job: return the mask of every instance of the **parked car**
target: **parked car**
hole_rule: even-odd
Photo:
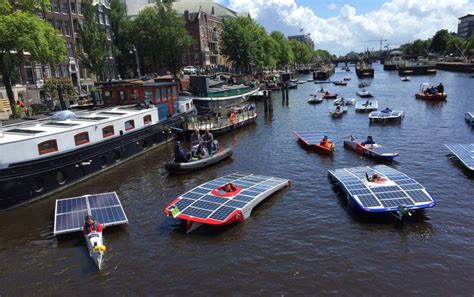
[[[196,74],[198,71],[196,67],[192,66],[185,66],[183,70],[184,74]]]

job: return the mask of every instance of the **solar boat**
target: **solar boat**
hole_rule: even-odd
[[[472,144],[445,144],[446,147],[462,162],[465,167],[471,171],[474,171],[474,143],[470,143]]]
[[[344,147],[345,147],[367,157],[382,161],[393,161],[395,157],[399,156],[399,153],[392,150],[386,147],[376,143],[370,144],[365,144],[364,140],[358,139],[351,135],[344,139]]]
[[[376,100],[370,100],[372,101],[366,100],[368,101],[357,101],[355,107],[355,111],[360,112],[364,112],[373,111],[378,109],[378,101]]]
[[[388,108],[385,109],[381,111],[374,111],[370,113],[368,117],[370,122],[376,122],[374,121],[383,122],[388,121],[401,120],[404,116],[405,115],[404,111],[394,110],[392,110]]]
[[[54,236],[69,233],[82,231],[84,223],[85,216],[90,215],[94,218],[96,223],[100,223],[104,227],[123,224],[128,224],[128,220],[116,192],[110,192],[104,193],[56,200],[54,226]],[[101,270],[106,248],[103,243],[102,232],[92,232],[84,235],[90,256],[100,271]]]
[[[165,215],[173,217],[180,220],[184,223],[188,233],[194,230],[204,224],[209,225],[220,226],[235,222],[243,221],[249,217],[254,207],[278,190],[290,185],[290,180],[276,177],[272,177],[253,174],[234,173],[226,176],[215,179],[198,186],[183,194],[171,202],[164,210]],[[234,189],[230,192],[224,191],[224,187],[231,182]]]
[[[309,148],[313,148],[316,150],[325,154],[331,155],[334,152],[335,148],[333,141],[329,140],[324,144],[321,144],[321,140],[322,140],[324,136],[323,134],[319,132],[309,131],[294,131],[293,133],[298,139],[302,143]]]
[[[403,173],[387,166],[383,165],[376,165],[337,169],[328,171],[330,178],[338,184],[344,191],[347,195],[350,205],[363,212],[368,213],[381,213],[386,212],[394,215],[401,220],[407,215],[411,215],[415,211],[426,208],[434,207],[436,203],[435,199],[429,194],[425,188],[415,180]],[[375,179],[371,179],[375,174],[379,177]]]

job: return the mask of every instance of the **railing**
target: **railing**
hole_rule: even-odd
[[[257,116],[256,110],[249,110],[247,111],[243,111],[235,113],[236,117],[235,123],[231,123],[230,117],[219,116],[221,117],[214,116],[208,117],[193,117],[189,119],[187,126],[188,130],[195,130],[193,129],[204,130],[208,129],[211,130],[215,130],[227,127],[233,125],[237,125],[244,122]]]

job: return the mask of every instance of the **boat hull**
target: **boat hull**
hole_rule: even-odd
[[[184,163],[177,163],[173,161],[165,163],[165,167],[170,173],[175,175],[184,174],[199,170],[206,167],[214,164],[224,160],[232,156],[233,152],[231,148],[226,148],[221,150],[203,159],[198,160]]]
[[[437,101],[446,100],[447,96],[447,94],[445,93],[439,93],[432,95],[419,92],[415,94],[415,98],[418,99],[428,100],[433,101]]]
[[[93,261],[96,265],[99,270],[101,271],[104,258],[104,252],[100,251],[94,251],[94,245],[101,246],[103,246],[103,241],[102,232],[93,232],[88,234],[84,234],[84,235],[89,252],[89,256],[91,257]]]
[[[155,124],[121,136],[82,148],[38,160],[12,164],[8,167],[0,170],[0,211],[12,208],[46,197],[95,175],[119,165],[132,158],[159,146],[174,138],[169,131],[169,126],[179,126],[183,121],[178,118],[169,121]]]

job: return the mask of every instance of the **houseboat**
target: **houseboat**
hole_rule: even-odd
[[[325,64],[323,64],[314,72],[313,73],[313,79],[316,80],[327,80],[335,73],[335,69],[334,65],[330,64],[329,65]]]
[[[172,120],[161,121],[159,114],[159,108],[153,105],[147,105],[144,109],[143,105],[131,105],[75,113],[68,111],[62,111],[52,117],[36,121],[29,121],[1,127],[0,132],[0,211],[14,207],[44,197],[124,162],[129,159],[145,152],[165,142],[172,137],[169,131],[169,125],[179,125],[181,121],[178,117]]]
[[[392,71],[396,70],[401,66],[403,66],[406,62],[404,58],[403,57],[403,52],[401,51],[392,51],[387,61],[385,61],[383,68],[384,70],[388,71]]]
[[[373,78],[374,76],[374,69],[373,69],[371,64],[364,61],[358,61],[356,65],[356,71],[357,77],[362,78]]]

